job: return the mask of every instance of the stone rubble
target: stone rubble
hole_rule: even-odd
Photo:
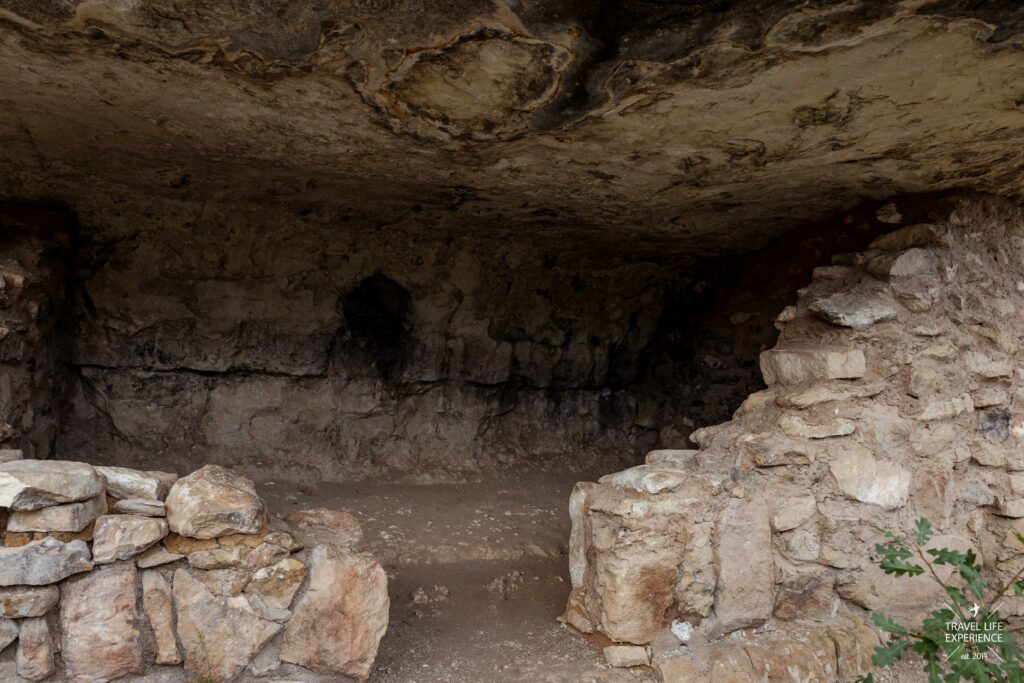
[[[0,489],[9,510],[0,510],[0,521],[6,524],[0,549],[0,650],[17,641],[16,668],[22,679],[38,681],[61,675],[69,683],[99,683],[157,671],[152,666],[183,666],[187,677],[229,683],[244,675],[270,681],[284,673],[302,678],[315,672],[367,678],[388,622],[387,578],[377,560],[361,551],[361,530],[352,515],[322,508],[291,513],[295,523],[277,522],[271,532],[266,509],[252,482],[222,467],[207,466],[187,477],[70,462],[17,460],[13,455],[0,477]]]
[[[655,647],[651,664],[666,683],[853,680],[866,672],[879,634],[866,623],[865,609],[915,619],[942,602],[943,592],[926,577],[894,579],[873,564],[879,526],[910,535],[915,518],[928,516],[937,530],[931,547],[975,548],[997,585],[1011,576],[1022,548],[1006,527],[1010,521],[1024,529],[1024,418],[1024,350],[1018,334],[1024,326],[1024,217],[1012,210],[966,201],[945,222],[905,227],[875,241],[865,252],[837,256],[775,321],[781,332],[777,346],[761,354],[766,390],[750,395],[728,423],[697,429],[690,437],[700,448],[669,457],[661,450],[648,454],[647,464],[577,486],[569,504],[572,527],[569,552],[572,588],[563,620],[576,629],[609,637],[615,647]],[[689,625],[687,647],[667,650],[659,646],[681,622]],[[1024,614],[1015,602],[1008,613]]]

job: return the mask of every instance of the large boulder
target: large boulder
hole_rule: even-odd
[[[96,471],[106,480],[108,494],[119,499],[139,498],[157,501],[163,501],[178,478],[177,474],[159,471],[145,471],[122,467],[104,466],[95,466]]]
[[[388,625],[389,605],[386,574],[377,561],[367,554],[353,553],[335,546],[319,545],[309,551],[310,576],[306,592],[299,600],[287,625],[281,653],[281,660],[322,672],[344,674],[365,679],[369,674],[377,653],[379,643]]]
[[[90,570],[93,566],[88,545],[84,541],[78,540],[65,543],[53,538],[46,538],[21,546],[0,548],[0,586],[42,586],[56,583],[71,575]]]
[[[177,626],[178,637],[184,652],[186,668],[198,677],[207,676],[219,682],[231,681],[245,666],[280,630],[280,625],[256,615],[244,597],[226,598],[214,595],[186,569],[177,569],[173,581],[173,595],[178,617]]]
[[[109,515],[98,519],[94,530],[93,559],[95,563],[99,564],[128,559],[144,551],[168,535],[168,525],[166,519],[131,515]]]
[[[252,481],[225,468],[214,465],[208,465],[178,480],[172,487],[165,501],[167,518],[171,531],[186,537],[201,539],[209,539],[231,534],[256,534],[262,530],[267,520],[265,507]]]
[[[100,681],[110,681],[125,675],[142,672],[144,668],[136,600],[137,569],[129,561],[97,568],[88,574],[68,580],[61,586],[60,625],[63,636],[61,650],[69,683],[94,683]]]
[[[104,494],[105,482],[91,465],[79,462],[40,460],[14,460],[0,464],[0,507],[24,511],[36,510],[58,504],[82,501]]]

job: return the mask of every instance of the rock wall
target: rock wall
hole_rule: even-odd
[[[65,283],[13,252],[7,255],[48,286],[72,317],[70,333],[47,351],[68,368],[67,408],[61,410],[58,456],[145,468],[188,470],[207,462],[236,465],[251,475],[314,480],[395,473],[445,479],[519,465],[608,471],[633,464],[650,448],[685,445],[694,426],[725,419],[746,395],[762,386],[756,358],[777,336],[770,319],[817,263],[838,249],[863,245],[881,225],[870,211],[854,212],[839,230],[804,227],[767,249],[741,257],[690,265],[668,245],[655,257],[649,245],[581,239],[568,227],[526,237],[494,225],[486,237],[414,212],[383,206],[372,215],[314,205],[298,211],[279,206],[157,201],[131,196],[78,198],[68,254]],[[46,396],[63,396],[56,385]]]
[[[861,624],[870,610],[915,614],[943,598],[927,577],[897,580],[882,574],[872,562],[878,526],[908,533],[917,517],[929,517],[938,531],[933,545],[979,550],[991,579],[1008,578],[1024,560],[1009,531],[1024,515],[1024,488],[1017,485],[1023,424],[1018,414],[1024,378],[1019,331],[1024,323],[1024,218],[1019,210],[992,202],[967,201],[941,223],[907,225],[874,241],[868,250],[835,257],[832,264],[818,268],[796,302],[778,314],[779,343],[760,357],[767,389],[750,395],[729,422],[694,432],[699,450],[661,450],[650,453],[645,464],[577,486],[572,498],[571,569],[573,588],[565,620],[582,631],[603,633],[616,642],[662,645],[655,662],[667,682],[703,680],[721,666],[738,672],[730,680],[755,681],[787,658],[811,680],[853,679],[868,661],[850,662],[851,647],[868,654],[875,636]],[[1003,614],[1024,614],[1017,598],[1004,607]],[[784,644],[794,651],[778,659]]]
[[[73,461],[16,459],[0,464],[0,520],[4,529],[0,558],[0,676],[5,680],[59,680],[88,683],[131,677],[135,680],[197,680],[222,682],[316,676],[367,679],[388,622],[387,576],[375,558],[361,551],[360,525],[349,514],[318,508],[271,519],[252,482],[225,468],[210,465],[179,479],[174,473],[93,466]]]
[[[72,227],[66,212],[28,205],[4,203],[0,205],[0,449],[20,449],[31,457],[46,458],[54,454],[61,417],[65,412],[68,378],[65,362],[68,355],[71,322],[66,289],[66,252]]]

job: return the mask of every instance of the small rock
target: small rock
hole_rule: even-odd
[[[913,248],[901,253],[893,253],[883,254],[870,259],[865,266],[866,270],[873,275],[883,280],[898,281],[905,278],[934,278],[938,270],[938,260],[928,250]]]
[[[167,520],[133,515],[107,515],[98,519],[94,530],[93,559],[95,563],[99,564],[125,560],[142,552],[165,537],[168,532]]]
[[[682,486],[689,477],[688,473],[679,469],[662,468],[644,464],[601,477],[598,483],[630,489],[640,492],[654,494],[672,491]]]
[[[736,440],[743,461],[749,459],[758,467],[774,467],[788,465],[803,465],[812,463],[815,459],[815,454],[804,442],[777,434],[769,433],[758,435],[749,435]]]
[[[266,524],[266,511],[253,483],[248,479],[217,465],[208,465],[178,480],[172,487],[166,498],[167,520],[172,531],[191,538],[210,539],[229,534],[257,534]]]
[[[227,569],[197,570],[193,571],[192,576],[199,581],[214,595],[225,597],[234,597],[240,595],[253,576],[253,572],[240,568],[225,568]]]
[[[33,511],[12,512],[8,522],[8,531],[17,532],[37,531],[42,532],[80,532],[99,517],[107,512],[106,497],[101,495],[81,502],[57,505]]]
[[[119,513],[140,515],[154,517],[166,517],[165,504],[159,501],[140,498],[129,498],[116,501],[114,505],[114,510]]]
[[[995,512],[1000,516],[1014,518],[1024,518],[1024,497],[1017,498],[1013,497],[1001,497],[997,497]]]
[[[811,347],[806,348],[773,349],[763,352],[760,357],[761,370],[766,384],[770,385],[779,384],[788,385],[814,381],[824,381],[834,379],[858,379],[866,374],[866,359],[861,349],[848,349]]]
[[[817,501],[813,495],[806,495],[782,501],[776,508],[772,520],[772,526],[774,530],[780,532],[790,530],[800,526],[814,515],[817,510]]]
[[[930,224],[914,224],[879,237],[872,241],[869,245],[871,249],[879,249],[887,251],[903,251],[910,248],[935,245],[939,243],[939,235],[934,226]]]
[[[67,577],[77,573],[89,571],[93,566],[88,545],[82,541],[73,541],[67,544],[52,538],[48,538],[21,546],[0,548],[0,586],[42,586],[56,583]]]
[[[310,575],[307,591],[299,600],[287,625],[281,655],[282,660],[319,671],[346,674],[365,679],[371,671],[380,641],[388,625],[389,603],[386,575],[378,562],[368,555],[348,552],[341,547],[316,546],[309,551]]]
[[[19,676],[32,681],[41,681],[55,672],[54,655],[54,645],[47,621],[44,617],[35,617],[22,620],[20,624],[19,641],[17,655],[17,668]]]
[[[852,328],[861,328],[895,318],[897,313],[895,305],[891,298],[879,292],[863,288],[840,292],[815,301],[808,306],[808,310],[834,325]]]
[[[60,621],[62,638],[61,653],[70,682],[110,681],[125,675],[142,673],[144,668],[141,644],[141,635],[137,625],[139,618],[136,608],[136,590],[137,570],[132,563],[123,562],[97,568],[88,574],[68,580],[61,586]]]
[[[158,571],[148,571],[142,573],[143,608],[153,633],[156,647],[156,664],[171,665],[182,663],[174,629],[174,618],[170,585]]]
[[[1010,432],[1010,425],[1012,416],[1011,411],[1007,408],[997,408],[995,409],[985,410],[978,412],[978,431],[982,433],[986,438],[995,443],[1000,443],[1009,438]]]
[[[882,223],[891,224],[899,224],[902,220],[902,215],[894,203],[887,203],[878,209],[876,213],[876,219]],[[877,246],[878,242],[888,235],[876,239],[871,245],[872,248],[883,248],[885,247]],[[897,234],[916,226],[908,226],[908,228],[901,229],[891,234]]]
[[[977,408],[982,408],[1005,405],[1010,401],[1009,394],[1004,390],[991,387],[985,387],[972,394],[973,405]]]
[[[290,552],[296,552],[302,550],[304,546],[295,539],[290,533],[283,531],[276,531],[268,534],[264,539],[265,543],[278,546]]]
[[[17,619],[43,616],[56,606],[59,598],[59,589],[55,586],[30,587],[26,586],[13,586],[0,588],[0,617]]]
[[[805,409],[822,403],[844,401],[852,399],[873,397],[880,393],[885,387],[884,383],[875,382],[871,383],[828,383],[815,385],[811,387],[779,395],[775,400],[778,405],[785,408]]]
[[[279,546],[269,543],[263,543],[245,556],[243,566],[247,569],[254,571],[267,567],[289,556],[289,551]]]
[[[248,548],[240,546],[226,548],[220,547],[209,550],[198,551],[187,556],[190,566],[199,569],[223,569],[238,566],[249,552]]]
[[[825,572],[795,574],[781,582],[776,597],[774,615],[782,620],[811,619],[823,620],[831,616],[834,598],[833,592],[834,582],[832,575]]]
[[[31,511],[59,504],[83,501],[103,494],[105,486],[103,480],[91,466],[80,462],[44,460],[15,460],[0,464],[0,506],[21,511]]]
[[[163,501],[178,477],[173,473],[158,471],[144,471],[121,467],[103,466],[96,466],[96,470],[106,481],[108,494],[119,499],[128,499],[139,498],[158,501]]]
[[[972,413],[974,409],[973,401],[969,395],[962,396],[950,399],[933,401],[928,403],[923,412],[915,418],[921,421],[928,421],[942,419],[950,419],[958,416],[964,413]]]
[[[217,539],[193,539],[184,537],[174,533],[169,533],[167,537],[163,540],[163,544],[169,552],[181,555],[188,555],[198,551],[214,549],[220,546]]]
[[[830,471],[837,487],[846,495],[859,501],[890,508],[901,507],[906,503],[909,493],[911,476],[909,471],[898,464],[888,461],[876,460],[869,450],[858,444],[852,444],[841,453],[830,465]]]
[[[186,556],[169,552],[162,544],[158,544],[151,547],[137,556],[135,561],[138,568],[150,568],[174,562]]]
[[[966,354],[965,359],[967,366],[971,371],[980,376],[987,379],[991,379],[1012,376],[1014,368],[1010,361],[993,359],[982,353],[978,352],[970,352]]]
[[[801,415],[785,414],[779,418],[778,423],[783,432],[790,436],[814,439],[823,439],[850,435],[856,431],[856,423],[851,420],[843,418],[836,418],[828,419],[819,424],[809,424]]]
[[[606,661],[610,666],[624,668],[639,666],[650,666],[650,648],[633,645],[612,645],[603,648],[603,654]]]
[[[693,625],[685,621],[673,620],[670,626],[670,631],[675,638],[682,643],[688,643],[692,637],[694,630]]]
[[[305,546],[310,547],[318,543],[342,546],[355,551],[362,547],[362,531],[358,522],[350,513],[320,507],[292,512],[286,515],[284,519],[293,529],[297,537]]]
[[[6,618],[0,618],[0,653],[18,638],[19,630],[18,622],[12,619]]]
[[[282,609],[288,609],[306,574],[306,567],[302,562],[294,558],[289,557],[281,560],[275,564],[258,570],[244,589],[245,593],[257,595],[271,608]]]

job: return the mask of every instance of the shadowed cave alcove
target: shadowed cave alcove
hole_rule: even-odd
[[[572,242],[556,230],[529,236],[495,231],[484,239],[412,225],[376,227],[370,217],[326,210],[299,213],[265,207],[168,205],[159,213],[93,213],[84,221],[69,208],[8,202],[5,219],[19,249],[49,269],[43,303],[58,314],[47,333],[52,345],[46,364],[54,378],[47,427],[29,447],[58,458],[87,453],[101,463],[189,470],[206,461],[230,465],[257,479],[302,483],[375,479],[415,483],[472,481],[516,472],[603,473],[634,464],[653,448],[685,447],[694,428],[724,420],[761,382],[756,358],[777,336],[772,320],[815,265],[879,231],[868,207],[827,238],[810,226],[747,256],[697,262],[680,257],[667,242],[659,255],[646,244],[634,248]]]

